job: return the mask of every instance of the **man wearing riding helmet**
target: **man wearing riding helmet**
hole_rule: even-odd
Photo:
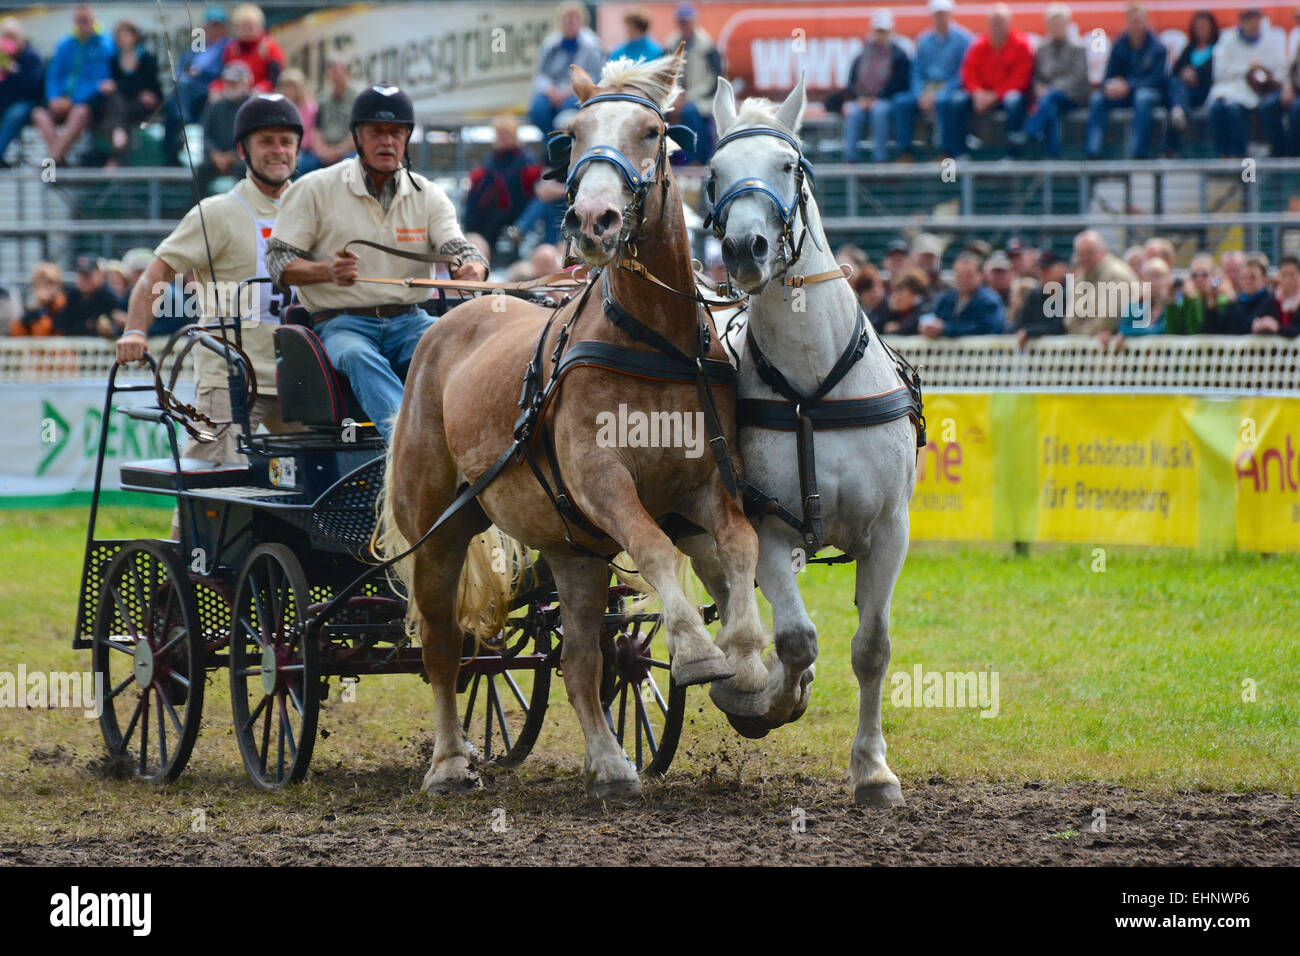
[[[259,397],[250,409],[250,426],[266,425],[271,432],[287,430],[280,418],[276,390],[273,326],[279,325],[283,296],[264,283],[249,285],[238,297],[234,291],[241,280],[267,276],[266,247],[276,216],[296,168],[303,127],[300,113],[292,101],[279,94],[256,94],[242,105],[235,116],[236,149],[246,166],[246,176],[227,192],[203,199],[156,249],[153,259],[130,293],[126,329],[117,343],[117,361],[122,364],[140,361],[147,349],[145,337],[163,296],[177,275],[193,272],[204,293],[202,322],[215,325],[216,316],[242,317],[242,344],[254,367]],[[194,353],[198,373],[195,407],[208,418],[219,421],[231,419],[227,364],[223,358],[200,346]],[[188,442],[182,455],[215,462],[239,462],[234,426],[213,443]],[[168,293],[162,303],[174,301]]]
[[[350,121],[356,156],[304,176],[296,185],[276,223],[269,246],[268,267],[277,282],[295,286],[332,363],[347,376],[362,407],[387,440],[402,397],[404,375],[422,334],[435,320],[419,307],[428,291],[398,284],[356,283],[356,277],[395,279],[432,277],[431,263],[363,246],[354,251],[345,247],[350,241],[360,239],[419,257],[430,253],[461,258],[450,272],[457,279],[485,280],[488,263],[463,235],[452,203],[440,187],[410,169],[408,146],[415,122],[414,106],[409,96],[394,86],[372,86],[359,94],[353,104]]]

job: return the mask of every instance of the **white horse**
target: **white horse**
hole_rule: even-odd
[[[888,768],[881,724],[882,689],[890,656],[889,623],[891,595],[907,554],[909,532],[908,506],[915,480],[917,429],[906,413],[878,423],[843,427],[815,418],[815,490],[820,495],[821,535],[808,534],[817,500],[803,502],[811,487],[801,484],[797,431],[750,425],[741,414],[740,445],[747,482],[778,502],[782,511],[755,518],[761,544],[756,580],[773,612],[776,654],[767,656],[768,684],[757,700],[725,681],[712,684],[710,696],[741,734],[759,738],[778,725],[798,719],[807,707],[817,653],[817,632],[801,598],[797,576],[809,549],[831,544],[856,560],[856,594],[859,624],[852,641],[852,664],[859,683],[859,724],[850,755],[851,787],[855,802],[881,808],[904,803],[897,776]],[[740,399],[780,402],[784,397],[760,374],[754,344],[797,394],[813,397],[855,341],[866,348],[827,394],[830,408],[853,409],[834,400],[874,397],[867,406],[900,405],[900,371],[868,321],[862,331],[856,295],[833,259],[810,188],[797,136],[806,101],[803,80],[779,107],[765,100],[748,99],[737,112],[732,85],[721,79],[713,103],[720,144],[710,163],[711,193],[729,275],[738,288],[750,294],[746,348],[740,353]],[[679,543],[710,592],[723,608],[729,595],[710,540],[697,536]],[[757,652],[724,648],[733,657]]]

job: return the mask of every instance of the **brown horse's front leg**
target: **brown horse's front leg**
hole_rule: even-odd
[[[698,609],[685,593],[677,577],[678,552],[670,540],[644,509],[630,473],[620,467],[609,467],[590,474],[584,481],[581,489],[574,489],[580,507],[631,556],[643,578],[656,590],[662,602],[668,647],[672,657],[672,676],[678,684],[685,686],[730,678],[734,671],[706,629]]]

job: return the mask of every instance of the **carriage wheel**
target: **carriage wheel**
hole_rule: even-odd
[[[203,702],[206,650],[193,590],[173,549],[144,539],[126,544],[107,566],[94,627],[92,665],[102,694],[101,729],[114,765],[152,782],[171,782],[181,774],[189,758],[198,732]]]
[[[654,642],[663,625],[662,615],[655,615],[651,621],[633,620],[622,625],[612,636],[602,639],[604,666],[601,699],[611,730],[638,772],[650,776],[660,776],[667,772],[676,751],[682,730],[687,690],[672,681],[669,656],[662,640],[656,649]]]
[[[320,703],[319,643],[303,639],[302,616],[311,602],[306,576],[293,552],[281,543],[260,544],[250,554],[239,577],[232,609],[232,631],[230,645],[230,675],[235,731],[246,770],[257,787],[270,790],[301,781],[307,772],[314,746]]]
[[[542,726],[550,694],[551,667],[544,663],[528,668],[506,669],[492,674],[491,667],[502,658],[485,649],[478,652],[484,670],[476,671],[473,664],[463,667],[458,686],[465,700],[461,729],[481,761],[507,767],[520,762],[531,752]],[[512,618],[506,625],[502,647],[506,658],[522,653],[547,656],[552,647],[550,629],[530,613],[528,617]],[[473,638],[466,642],[472,648]]]

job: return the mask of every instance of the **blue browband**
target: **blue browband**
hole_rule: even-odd
[[[744,195],[756,193],[769,197],[776,207],[785,226],[791,225],[802,196],[803,183],[797,179],[795,194],[787,203],[772,185],[763,180],[751,177],[738,180],[719,199],[713,196],[715,185],[711,178],[706,184],[706,195],[709,201],[710,209],[704,221],[705,228],[721,224],[723,212],[734,201]],[[729,134],[721,139],[714,148],[715,153],[730,143],[746,137],[759,135],[779,138],[791,146],[796,152],[802,176],[815,187],[815,179],[811,165],[803,155],[799,144],[793,137],[781,130],[770,127],[752,127]]]
[[[595,162],[605,162],[615,167],[634,194],[643,193],[654,180],[664,154],[662,146],[651,176],[642,176],[635,165],[616,147],[609,145],[590,146],[569,168],[565,181],[571,193],[575,187],[577,178],[583,168]],[[600,102],[629,102],[648,108],[664,123],[666,136],[685,148],[695,149],[695,133],[688,127],[668,124],[659,106],[648,98],[630,93],[606,93],[591,97],[579,106],[579,111]],[[572,134],[562,131],[555,131],[548,136],[547,145],[548,158],[558,166],[568,164],[572,146]]]

